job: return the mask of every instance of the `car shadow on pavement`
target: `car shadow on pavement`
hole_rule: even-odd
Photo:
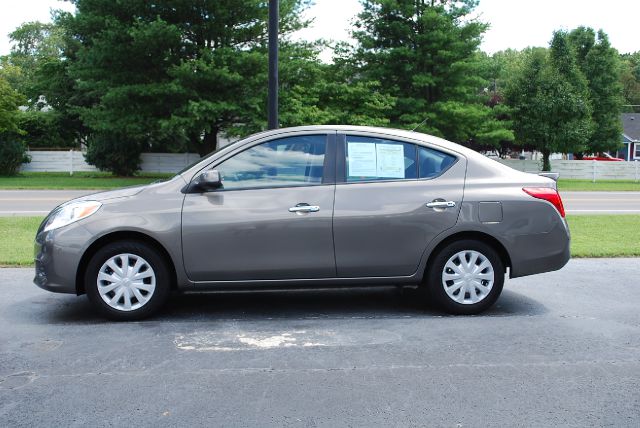
[[[386,287],[380,288],[336,289],[292,291],[228,292],[176,294],[172,297],[166,309],[148,321],[195,322],[193,321],[295,319],[388,318],[424,318],[450,316],[435,307],[421,289]],[[93,308],[85,297],[51,296],[62,300],[52,305],[42,306],[40,314],[28,314],[32,321],[52,324],[61,323],[101,323],[106,322]],[[546,313],[547,309],[543,304],[525,295],[505,289],[496,304],[479,316],[534,316]]]

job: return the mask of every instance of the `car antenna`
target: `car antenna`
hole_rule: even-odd
[[[425,119],[412,129],[411,132],[414,132],[428,120],[428,118],[425,118]]]

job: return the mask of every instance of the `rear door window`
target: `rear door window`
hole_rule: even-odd
[[[417,178],[416,146],[413,144],[378,138],[346,135],[346,181],[351,182],[379,180],[400,180]]]

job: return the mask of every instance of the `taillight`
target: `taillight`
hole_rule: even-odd
[[[564,219],[565,213],[562,201],[560,196],[556,189],[545,187],[526,187],[521,189],[528,194],[536,198],[545,200],[549,202],[556,208],[559,213]]]

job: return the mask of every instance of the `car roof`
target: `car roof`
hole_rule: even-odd
[[[261,138],[282,133],[306,131],[327,131],[350,132],[348,131],[378,134],[382,134],[421,141],[439,146],[475,158],[476,156],[481,157],[485,157],[475,151],[462,146],[439,137],[415,131],[371,126],[343,125],[310,125],[306,126],[300,126],[275,129],[261,132],[248,137],[249,138]]]

